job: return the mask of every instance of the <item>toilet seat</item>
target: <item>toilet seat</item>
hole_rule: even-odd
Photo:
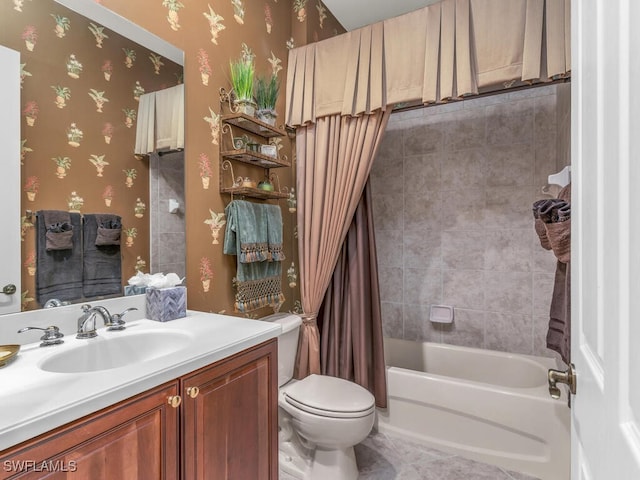
[[[319,375],[314,374],[294,383],[283,392],[285,401],[289,404],[305,412],[319,416],[335,418],[355,418],[368,416],[375,411],[375,400],[372,394],[364,388],[352,382],[335,377]]]

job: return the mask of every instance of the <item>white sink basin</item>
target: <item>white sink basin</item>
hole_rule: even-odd
[[[192,338],[186,333],[172,331],[157,332],[123,333],[119,336],[114,336],[107,338],[99,336],[93,339],[81,340],[81,344],[59,352],[45,358],[39,364],[40,369],[50,372],[65,373],[78,373],[105,370],[128,366],[135,368],[137,363],[149,361],[188,348]]]

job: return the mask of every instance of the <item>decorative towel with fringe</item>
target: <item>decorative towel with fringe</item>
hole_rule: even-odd
[[[282,218],[279,205],[259,204],[235,199],[224,209],[227,219],[223,251],[227,254],[237,256],[236,294],[235,309],[241,312],[247,312],[267,306],[278,308],[284,301],[281,284],[281,261],[285,258],[282,249]]]

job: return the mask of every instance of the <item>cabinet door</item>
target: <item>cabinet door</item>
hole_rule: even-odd
[[[278,475],[277,455],[278,451],[277,438],[277,344],[275,339],[238,354],[214,365],[200,370],[191,375],[183,377],[182,386],[184,424],[183,429],[183,478],[193,480],[276,480]]]
[[[0,478],[33,479],[152,480],[157,479],[178,480],[179,428],[178,421],[179,409],[168,405],[168,397],[178,394],[178,382],[171,382],[127,400],[0,453]]]

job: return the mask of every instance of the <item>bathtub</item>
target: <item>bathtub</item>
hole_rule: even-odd
[[[394,434],[430,447],[533,476],[545,480],[570,480],[570,415],[565,394],[557,401],[548,395],[547,368],[556,368],[556,362],[551,359],[431,343],[423,343],[385,338],[388,390],[388,409],[377,409],[377,431]]]

